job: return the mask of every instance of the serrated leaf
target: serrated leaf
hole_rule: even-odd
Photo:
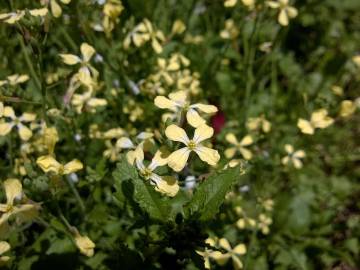
[[[118,164],[116,170],[112,173],[115,180],[115,187],[117,191],[122,193],[127,199],[132,200],[138,203],[141,208],[148,213],[151,218],[161,220],[167,220],[170,212],[169,207],[168,201],[164,198],[157,192],[154,189],[150,184],[143,179],[140,179],[136,170],[135,167],[128,163],[124,156]]]
[[[228,169],[218,174],[211,176],[202,183],[197,189],[193,197],[190,202],[185,208],[185,212],[188,216],[199,215],[200,220],[207,220],[212,218],[218,211],[220,206],[223,202],[227,193],[231,189],[232,185],[240,180],[241,176],[240,169],[238,167],[234,168]]]

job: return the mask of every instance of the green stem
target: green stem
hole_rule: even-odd
[[[19,39],[18,37],[20,43],[23,55],[24,55],[25,61],[27,65],[31,75],[34,78],[36,86],[39,88],[41,88],[41,83],[39,78],[37,74],[36,73],[31,60],[28,54],[25,44],[21,35],[19,35]]]
[[[76,188],[71,180],[70,180],[67,176],[66,181],[70,189],[74,195],[77,201],[82,213],[84,214],[86,210],[84,203]]]

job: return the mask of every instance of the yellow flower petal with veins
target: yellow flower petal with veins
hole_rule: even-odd
[[[201,142],[212,137],[214,133],[214,129],[206,125],[203,125],[195,129],[193,140],[197,143]]]
[[[195,127],[195,128],[205,124],[206,122],[198,113],[196,110],[192,109],[189,109],[186,114],[186,118],[188,122],[191,126]]]
[[[175,125],[171,125],[167,127],[165,131],[166,136],[171,140],[175,141],[182,142],[186,145],[189,141],[189,139],[184,129],[181,128]]]
[[[60,163],[51,156],[49,155],[45,156],[42,156],[38,158],[36,162],[39,167],[45,172],[53,172],[57,175],[62,167],[62,166]]]
[[[212,149],[207,147],[201,146],[197,146],[199,147],[196,147],[195,151],[201,160],[207,163],[212,166],[215,166],[218,162],[220,160],[220,156],[217,150]]]
[[[158,108],[165,109],[176,110],[176,103],[173,101],[163,96],[157,96],[154,101],[155,106],[160,107]]]
[[[16,197],[21,195],[22,193],[22,186],[21,182],[17,179],[8,179],[3,183],[7,200],[7,204],[9,205],[13,205],[13,202]]]
[[[170,154],[170,155],[168,158],[168,164],[170,168],[177,172],[181,171],[185,166],[188,159],[191,151],[186,147],[184,147]]]
[[[173,197],[177,194],[180,188],[175,178],[170,176],[162,176],[161,179],[161,181],[156,182],[156,190],[168,196]]]

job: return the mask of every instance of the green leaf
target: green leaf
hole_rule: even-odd
[[[218,174],[212,175],[199,186],[196,191],[189,204],[185,207],[185,212],[188,216],[199,215],[201,220],[207,220],[213,218],[216,213],[217,213],[220,206],[223,202],[226,194],[230,191],[232,185],[240,180],[242,174],[238,166],[235,168],[228,169]]]
[[[170,208],[169,200],[162,198],[162,195],[154,190],[154,187],[150,185],[148,181],[139,178],[137,171],[134,166],[128,163],[124,156],[118,164],[116,170],[112,173],[115,180],[115,187],[119,193],[120,190],[129,201],[133,200],[138,203],[141,208],[148,213],[151,218],[161,220],[167,220],[169,216],[170,211],[169,206]]]

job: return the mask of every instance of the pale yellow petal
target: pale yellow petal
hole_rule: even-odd
[[[278,17],[278,22],[283,26],[287,26],[289,23],[288,16],[285,9],[281,9]]]
[[[217,251],[210,253],[211,258],[212,258],[221,266],[225,265],[231,256],[229,253],[223,254],[221,252]]]
[[[6,117],[13,119],[16,119],[16,116],[13,108],[8,106],[6,106],[4,107],[3,116]]]
[[[24,141],[28,141],[32,136],[33,135],[31,130],[29,128],[22,124],[18,124],[17,126],[20,138]]]
[[[235,135],[233,134],[235,133],[228,133],[225,138],[228,142],[234,145],[238,145],[238,141]]]
[[[226,7],[232,7],[236,5],[237,1],[238,0],[225,0],[224,5]]]
[[[90,257],[94,255],[94,251],[95,245],[91,240],[90,238],[86,236],[82,236],[79,234],[77,234],[74,239],[75,241],[76,246],[79,248],[80,252],[86,256]]]
[[[63,62],[68,65],[74,65],[81,62],[81,60],[78,56],[71,54],[60,54],[60,58],[61,57]]]
[[[36,114],[32,113],[23,113],[21,117],[20,116],[20,121],[28,122],[32,122],[33,121],[36,119]]]
[[[289,156],[286,156],[281,159],[281,163],[284,165],[287,165],[288,164],[290,160]]]
[[[238,244],[238,245],[234,247],[233,252],[234,252],[239,255],[241,255],[245,254],[247,250],[246,251],[246,246],[243,244]]]
[[[152,41],[152,43],[151,43],[154,50],[157,54],[160,54],[163,50],[161,45],[157,39],[155,38],[153,38]]]
[[[83,165],[81,161],[75,159],[71,161],[64,166],[63,174],[70,174],[80,170],[83,169]]]
[[[203,141],[212,137],[214,133],[214,129],[213,128],[208,126],[204,124],[196,128],[196,129],[194,133],[193,141],[196,143],[199,143]]]
[[[273,1],[267,1],[266,3],[269,7],[274,8],[279,8],[280,6],[279,2]]]
[[[231,251],[232,250],[231,246],[229,242],[226,238],[221,238],[219,241],[219,246],[228,251]]]
[[[10,250],[10,244],[5,241],[0,241],[0,255],[1,255],[6,252]]]
[[[242,156],[247,160],[253,159],[252,158],[252,152],[249,150],[243,147],[239,148],[239,150]]]
[[[242,269],[243,268],[243,264],[239,258],[237,256],[233,255],[232,258],[233,264],[233,268],[236,270]]]
[[[252,144],[253,143],[253,139],[250,135],[246,135],[240,142],[239,145],[242,146],[247,146]]]
[[[13,124],[11,123],[0,123],[0,136],[4,136],[8,134],[11,130],[13,126]]]
[[[177,194],[180,188],[177,181],[174,177],[170,176],[163,176],[158,178],[157,177],[156,184],[156,190],[168,196],[173,197]]]
[[[191,151],[186,147],[184,147],[170,154],[170,155],[168,158],[168,166],[177,172],[181,171],[185,166],[188,159]]]
[[[314,134],[314,129],[310,122],[304,119],[300,118],[301,119],[298,119],[297,125],[299,129],[300,129],[302,133],[311,135]]]
[[[298,14],[298,12],[296,8],[288,6],[286,9],[287,13],[290,18],[295,18]]]
[[[21,182],[17,179],[8,179],[3,183],[7,200],[7,204],[9,205],[13,205],[13,202],[16,197],[21,196],[22,192],[22,186]]]
[[[61,16],[62,12],[62,10],[60,6],[57,2],[56,0],[50,0],[50,5],[51,11],[54,17],[57,18]]]
[[[233,156],[234,158],[235,152],[236,154],[237,148],[235,147],[229,147],[231,148],[227,148],[224,153],[226,158],[231,159]]]
[[[48,9],[46,8],[41,8],[39,9],[34,9],[29,11],[29,13],[33,16],[40,16],[42,17],[47,15],[48,11]]]
[[[72,0],[59,0],[64,4],[69,4],[71,1]]]
[[[340,107],[340,111],[339,113],[341,117],[347,117],[352,115],[356,110],[356,105],[353,101],[349,100],[343,100],[341,103]]]
[[[185,144],[189,143],[189,139],[184,129],[181,128],[175,125],[171,125],[167,127],[165,131],[165,134],[170,140],[175,141],[181,142]]]
[[[218,111],[217,107],[213,105],[209,105],[203,104],[197,103],[199,104],[195,104],[191,105],[192,108],[196,108],[205,113],[210,113],[208,114],[215,113]]]
[[[173,101],[163,96],[157,96],[154,101],[155,106],[156,106],[162,109],[167,109],[176,110],[176,103]]]
[[[205,124],[206,122],[198,113],[197,111],[193,109],[189,109],[186,114],[186,117],[187,121],[191,126],[196,128],[200,126]]]
[[[217,150],[212,149],[207,147],[201,146],[197,146],[199,147],[196,147],[194,151],[195,151],[201,160],[207,163],[212,166],[215,166],[218,162],[220,160],[220,156]]]
[[[82,43],[80,49],[82,54],[83,60],[84,62],[88,62],[95,53],[96,52],[94,48],[90,45],[87,43]]]
[[[59,171],[62,167],[62,165],[51,156],[49,155],[45,156],[42,156],[38,158],[36,162],[39,167],[45,172],[53,172],[57,174],[59,173]]]
[[[303,165],[300,159],[293,157],[292,160],[293,163],[295,168],[299,169],[302,168]]]
[[[175,34],[180,34],[182,33],[186,30],[186,26],[183,21],[182,21],[178,19],[176,19],[172,27],[172,33]]]
[[[186,102],[187,96],[186,92],[184,91],[176,91],[178,92],[174,92],[169,94],[169,98],[174,101],[180,105],[182,105]]]
[[[289,144],[285,144],[284,149],[285,147],[285,151],[289,154],[293,153],[294,151],[294,150],[293,146]]]
[[[87,103],[88,106],[94,108],[102,106],[106,106],[107,105],[107,101],[106,99],[96,98],[91,98]]]
[[[304,151],[303,150],[300,150],[296,151],[293,155],[294,157],[299,158],[304,158],[306,155]]]

